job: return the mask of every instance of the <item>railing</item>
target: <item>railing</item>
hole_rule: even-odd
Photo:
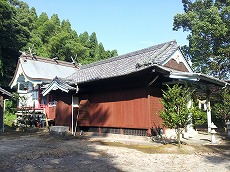
[[[46,104],[40,104],[40,108],[45,108],[46,106]]]

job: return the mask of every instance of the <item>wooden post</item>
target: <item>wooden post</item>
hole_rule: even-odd
[[[207,118],[208,128],[208,132],[211,132],[211,107],[209,94],[206,101],[207,105]]]
[[[46,113],[46,109],[45,107],[43,112],[45,116],[46,120],[46,128],[49,130],[48,118]]]
[[[73,100],[74,99],[72,94],[72,99],[71,112],[72,117],[71,118],[71,122],[72,120],[71,125],[71,130],[73,136],[74,134],[74,130],[73,132],[74,128],[74,118],[73,114],[74,116],[73,107],[73,103],[74,105]]]

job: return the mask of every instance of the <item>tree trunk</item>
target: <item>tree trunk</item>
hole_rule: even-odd
[[[181,129],[179,127],[176,131],[177,137],[178,146],[180,149],[181,145],[181,139],[180,135],[181,133]]]

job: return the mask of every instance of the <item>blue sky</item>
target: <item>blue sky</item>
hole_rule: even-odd
[[[31,7],[35,7],[38,15],[40,15],[43,11],[47,13],[49,17],[53,14],[58,14],[60,20],[68,19],[72,25],[72,29],[76,30],[78,34],[82,33],[86,31],[90,34],[96,32],[98,41],[103,43],[105,49],[108,50],[117,49],[120,56],[121,55],[130,52],[175,39],[180,46],[188,44],[186,37],[188,33],[181,31],[172,31],[173,23],[173,17],[178,13],[183,13],[183,6],[181,0],[68,0],[64,1],[50,0],[22,0],[25,2]]]

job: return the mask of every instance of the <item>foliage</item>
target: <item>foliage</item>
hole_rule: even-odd
[[[184,14],[176,14],[174,17],[173,29],[177,31],[180,29],[182,29],[189,32],[187,38],[189,42],[189,46],[182,47],[185,51],[186,57],[190,59],[193,65],[194,71],[205,73],[221,79],[230,77],[230,73],[229,69],[230,65],[230,6],[230,0],[194,0],[196,1],[188,0],[182,0],[184,8]]]
[[[213,117],[218,118],[219,118],[219,122],[220,120],[222,124],[227,122],[227,120],[230,120],[230,89],[228,88],[226,88],[222,90],[221,94],[217,98],[214,104],[213,109],[213,113],[217,115]],[[218,119],[214,119],[216,120]]]
[[[104,59],[109,58],[113,56],[117,56],[117,50],[105,50],[102,43],[98,43],[97,37],[95,31],[90,35],[86,32],[78,36],[77,32],[71,28],[70,20],[60,20],[57,14],[54,14],[50,17],[44,12],[38,16],[35,8],[31,8],[24,2],[17,0],[0,0],[0,85],[7,86],[10,81],[15,70],[19,54],[19,50],[31,53],[28,48],[32,49],[32,52],[39,56],[50,58],[57,57],[61,60],[72,62],[71,57],[75,58],[76,56],[79,63],[85,64]]]
[[[72,62],[71,56],[73,58],[77,56],[77,61],[83,64],[86,64],[103,59],[105,57],[100,57],[98,47],[99,45],[97,39],[95,31],[90,35],[86,32],[78,36],[77,32],[71,29],[71,25],[68,20],[64,20],[60,21],[57,14],[52,15],[50,20],[46,13],[43,12],[39,17],[35,20],[33,29],[31,31],[31,39],[23,49],[25,51],[27,51],[29,46],[33,48],[33,52],[40,56],[52,58],[57,56],[61,60]],[[106,58],[111,57],[111,54],[107,55],[106,53]]]
[[[10,99],[6,101],[6,104],[5,111],[10,114],[14,114],[17,110],[16,105],[17,107],[17,103],[16,99]]]
[[[206,123],[207,121],[207,116],[206,112],[201,109],[199,109],[198,100],[199,99],[194,100],[193,98],[193,104],[191,108],[191,112],[192,116],[191,114],[192,120],[192,124],[194,125],[195,129],[197,125]]]
[[[11,99],[7,100],[5,105],[6,107],[5,106],[4,119],[4,125],[11,127],[13,122],[16,118],[16,115],[15,114],[17,110],[18,109],[14,107],[16,107],[16,99],[12,98],[14,99]]]
[[[17,3],[13,1],[1,0],[0,3],[0,35],[0,84],[4,86],[8,85],[9,81],[13,77],[11,76],[15,68],[17,61],[17,57],[19,56],[19,52],[18,51],[24,46],[25,46],[29,38],[29,34],[28,30],[25,26],[26,24],[24,20],[20,20],[21,15],[16,15],[19,7],[20,7],[24,4],[22,3]],[[13,4],[15,4],[18,6],[13,7]]]
[[[163,91],[162,103],[164,107],[162,111],[160,113],[160,117],[164,120],[163,125],[171,129],[175,129],[177,136],[178,146],[180,147],[181,145],[180,138],[181,132],[182,134],[183,129],[185,129],[189,123],[191,123],[190,113],[190,109],[188,107],[188,101],[192,94],[192,91],[188,88],[183,87],[178,84],[177,84],[172,87],[172,88],[168,86],[167,85],[168,89],[167,91]]]

